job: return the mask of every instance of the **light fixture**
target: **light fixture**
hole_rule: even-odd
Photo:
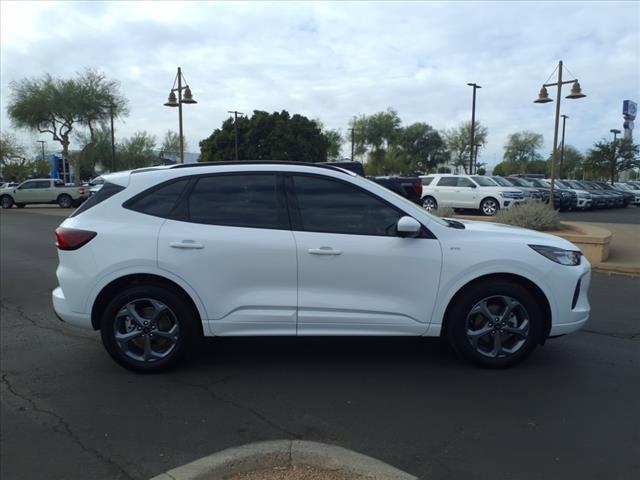
[[[164,105],[164,106],[173,107],[178,107],[179,105],[176,95],[174,91],[171,91],[169,95],[168,100]]]
[[[576,99],[586,97],[586,95],[582,93],[580,84],[579,83],[577,79],[576,79],[572,86],[571,93],[564,98],[571,99]]]
[[[534,103],[548,103],[553,101],[549,96],[547,89],[543,86],[540,90],[538,99],[534,100]]]
[[[192,96],[192,93],[188,85],[185,89],[184,95],[182,99],[182,103],[189,104],[194,104],[198,102],[194,100]]]

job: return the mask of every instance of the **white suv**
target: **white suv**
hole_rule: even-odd
[[[429,211],[439,206],[463,209],[479,209],[484,215],[491,216],[495,215],[500,208],[509,208],[513,205],[526,202],[522,191],[515,188],[502,187],[489,178],[482,176],[435,174],[420,177],[423,185],[422,196],[422,205]]]
[[[177,362],[197,336],[324,335],[401,335],[445,337],[461,355],[488,367],[502,367],[522,359],[547,338],[581,329],[589,317],[590,264],[573,244],[558,237],[498,224],[444,220],[372,181],[337,167],[281,162],[229,162],[152,168],[104,175],[105,185],[56,229],[59,264],[56,274],[60,285],[51,293],[55,312],[64,322],[99,331],[108,353],[121,365],[139,371],[159,371]]]

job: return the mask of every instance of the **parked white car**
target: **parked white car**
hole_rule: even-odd
[[[491,216],[495,215],[499,209],[508,208],[526,201],[523,192],[515,187],[502,187],[489,178],[482,176],[439,174],[421,176],[423,185],[422,196],[422,206],[429,211],[439,206],[463,209],[479,209],[484,215]]]
[[[640,206],[640,188],[628,183],[620,182],[615,182],[612,187],[620,191],[632,193],[634,196],[634,201],[630,203],[635,205]]]
[[[64,322],[100,331],[105,348],[117,363],[138,371],[155,371],[171,366],[185,353],[196,336],[291,336],[382,335],[443,336],[461,355],[487,367],[504,367],[522,359],[548,338],[580,329],[591,313],[587,293],[590,282],[590,265],[576,246],[559,237],[504,225],[439,219],[410,201],[365,178],[336,167],[284,162],[226,162],[217,164],[178,165],[105,175],[103,187],[55,230],[59,257],[58,286],[51,294],[55,311]]]

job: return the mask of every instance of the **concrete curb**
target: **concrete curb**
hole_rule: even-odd
[[[339,447],[316,442],[297,440],[278,440],[253,443],[238,447],[227,449],[176,468],[152,478],[151,480],[221,480],[233,474],[278,467],[307,466],[329,470],[342,470],[351,474],[378,480],[419,480],[414,476],[410,475],[376,459]]]

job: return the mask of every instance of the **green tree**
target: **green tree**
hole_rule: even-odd
[[[304,116],[297,114],[291,115],[286,111],[270,113],[262,111],[254,111],[252,117],[239,117],[237,125],[238,137],[238,159],[267,160],[282,160],[306,162],[321,162],[327,160],[329,143],[318,124]],[[235,159],[235,128],[233,119],[229,118],[207,138],[200,142],[201,155],[199,161],[225,161]]]
[[[471,129],[471,122],[464,122],[455,128],[444,131],[444,137],[451,159],[456,167],[462,167],[464,172],[467,173],[470,161],[470,157],[471,151],[470,147]],[[479,144],[483,147],[487,142],[488,128],[476,121],[474,132],[474,144]]]
[[[111,170],[112,162],[112,157],[111,134],[110,129],[103,126],[94,129],[93,147],[82,156],[79,163],[80,173],[80,179],[87,179],[93,178],[96,174],[96,170],[98,166]],[[92,141],[89,136],[85,131],[76,135],[77,143],[86,144]]]
[[[69,79],[55,78],[48,74],[36,79],[27,78],[10,83],[10,94],[7,110],[8,116],[16,127],[49,134],[62,146],[62,156],[70,160],[76,172],[80,172],[80,161],[84,154],[94,146],[96,126],[107,123],[112,108],[115,118],[127,114],[126,100],[119,94],[119,82],[107,79],[102,73],[91,70],[86,70],[75,78]],[[89,140],[73,158],[70,153],[70,145],[71,135],[74,130],[88,130]],[[76,173],[76,184],[80,176]]]
[[[563,159],[561,168],[559,163],[557,166],[559,178],[565,178],[570,177],[575,178],[579,178],[582,172],[584,157],[576,148],[570,145],[565,145]]]
[[[3,131],[0,135],[0,164],[2,175],[5,181],[11,181],[20,182],[30,176],[30,170],[29,161],[26,155],[26,150],[13,134]]]
[[[170,159],[178,158],[180,154],[180,138],[178,133],[170,130],[168,130],[163,137],[163,141],[161,146],[159,155],[160,159],[167,158],[172,158]],[[185,152],[188,148],[188,143],[183,139],[183,148]]]
[[[401,129],[399,140],[400,145],[406,154],[405,163],[401,171],[406,174],[411,174],[417,171],[428,171],[435,170],[438,164],[448,161],[448,153],[445,142],[437,131],[432,127],[425,123],[418,122]]]
[[[138,131],[131,137],[123,142],[123,144],[118,146],[118,165],[124,170],[147,167],[152,166],[158,163],[158,159],[154,152],[156,144],[156,138],[145,131]]]
[[[366,155],[367,159],[367,173],[375,175],[390,173],[394,170],[392,164],[397,165],[399,160],[397,150],[387,158],[387,153],[391,147],[397,146],[401,136],[401,121],[396,110],[389,108],[385,111],[379,112],[369,116],[362,115],[353,119],[350,126],[354,131],[355,154],[359,156]]]
[[[616,180],[620,172],[633,169],[640,166],[640,146],[627,139],[615,141],[615,143],[602,140],[598,142],[589,150],[586,161],[591,167],[592,174],[602,177],[608,177],[612,183]]]
[[[342,135],[339,129],[327,129],[322,131],[327,141],[327,159],[330,161],[337,161],[341,159],[342,141]]]
[[[509,135],[504,147],[504,154],[503,159],[506,161],[515,162],[522,165],[523,171],[518,173],[524,173],[525,165],[528,161],[541,160],[542,158],[538,151],[543,145],[543,135],[524,130],[526,131],[514,133]]]
[[[520,173],[520,166],[514,162],[502,161],[496,165],[493,169],[493,175],[502,176],[508,176],[516,173]]]

